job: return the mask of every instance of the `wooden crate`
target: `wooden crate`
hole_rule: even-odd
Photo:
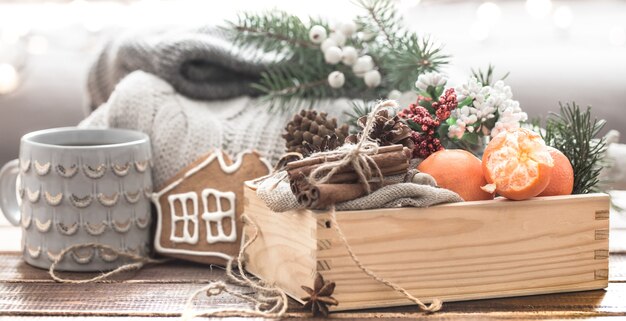
[[[455,301],[600,289],[608,286],[609,195],[603,194],[540,197],[524,201],[495,200],[449,204],[420,209],[410,208],[337,212],[337,221],[359,259],[375,273],[406,288],[411,294],[426,301],[434,296],[445,301]],[[246,267],[249,272],[267,281],[274,282],[296,300],[305,295],[300,285],[312,286],[315,274],[319,272],[328,280],[336,281],[336,289],[333,295],[340,303],[331,311],[406,305],[411,304],[406,298],[377,282],[358,269],[331,226],[328,213],[318,211],[302,210],[279,213],[271,212],[258,197],[252,187],[245,188],[245,213],[260,227],[260,236],[248,249]]]

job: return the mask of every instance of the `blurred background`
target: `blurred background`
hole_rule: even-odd
[[[548,112],[557,110],[559,101],[575,101],[582,105],[592,105],[595,115],[608,120],[607,129],[616,129],[626,134],[626,1],[493,0],[489,1],[417,0],[398,0],[398,4],[409,26],[422,34],[428,34],[444,44],[447,52],[453,56],[451,65],[445,70],[453,83],[466,77],[472,68],[484,68],[490,63],[496,66],[496,76],[511,72],[506,82],[512,86],[514,95],[530,117],[545,116]],[[20,136],[36,129],[75,125],[88,114],[86,94],[86,80],[88,68],[97,55],[104,41],[128,29],[167,25],[176,26],[184,25],[221,24],[243,10],[252,11],[277,8],[306,16],[324,16],[338,21],[353,17],[359,10],[348,0],[295,1],[291,0],[232,0],[226,1],[186,0],[92,1],[84,0],[62,1],[14,1],[0,0],[0,164],[17,157]]]

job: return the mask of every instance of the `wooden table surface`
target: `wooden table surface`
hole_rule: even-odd
[[[79,320],[90,317],[95,320],[142,319],[147,316],[173,320],[180,315],[190,294],[210,281],[226,279],[222,269],[176,261],[163,265],[146,267],[142,270],[114,277],[112,282],[76,285],[55,283],[44,270],[34,268],[24,263],[16,249],[19,243],[19,231],[12,227],[0,226],[0,319]],[[365,319],[476,320],[569,320],[573,319],[596,320],[626,320],[626,241],[626,227],[613,227],[611,233],[611,245],[609,285],[608,289],[573,293],[445,303],[442,311],[431,315],[424,315],[415,307],[405,307],[333,313],[331,318],[360,320]],[[200,307],[208,309],[218,307],[247,307],[248,303],[226,294],[215,297],[201,297],[196,301]],[[303,311],[298,303],[291,301],[287,318],[309,319],[309,315]],[[94,274],[65,273],[67,277],[84,278]],[[249,291],[244,288],[238,288],[243,292]]]

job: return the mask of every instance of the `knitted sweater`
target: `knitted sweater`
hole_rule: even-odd
[[[167,82],[151,74],[141,71],[135,71],[123,79],[115,89],[109,100],[78,125],[84,128],[100,128],[109,127],[133,129],[147,133],[151,137],[153,158],[153,179],[156,187],[161,185],[183,168],[213,148],[220,148],[232,155],[254,148],[274,164],[285,151],[284,141],[281,137],[284,127],[294,113],[269,112],[267,105],[254,98],[242,97],[217,101],[197,101],[180,94]],[[346,100],[336,100],[316,106],[317,110],[328,112],[330,116],[342,118],[344,111],[349,110],[351,104]]]
[[[156,75],[167,81],[179,92],[189,97],[205,100],[222,99],[255,94],[249,85],[258,79],[261,72],[265,69],[270,58],[253,54],[249,51],[241,51],[234,47],[223,31],[214,27],[206,27],[194,29],[162,29],[133,30],[119,35],[107,43],[88,74],[88,89],[91,107],[96,108],[106,101],[118,82],[128,74],[136,70],[142,70]]]

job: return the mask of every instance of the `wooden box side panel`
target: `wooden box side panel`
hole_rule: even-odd
[[[594,194],[516,201],[467,202],[422,209],[403,209],[344,212],[337,212],[338,221],[355,253],[365,265],[380,276],[401,285],[416,297],[427,299],[435,297],[450,301],[585,290],[603,288],[608,285],[608,223],[609,198],[603,194]],[[374,280],[358,269],[332,228],[324,228],[329,214],[317,215],[321,223],[317,234],[318,244],[326,244],[317,251],[319,269],[325,278],[336,282],[335,297],[341,302],[334,310],[380,307],[410,304],[408,300]]]
[[[245,187],[244,192],[245,201],[244,212],[259,228],[259,236],[246,251],[246,270],[266,281],[274,283],[292,297],[299,300],[306,293],[301,289],[301,285],[312,286],[316,269],[316,263],[315,252],[317,247],[315,238],[317,220],[310,211],[293,211],[282,213],[274,213],[266,207],[263,201],[258,198],[255,191]],[[247,227],[245,233],[246,240],[252,236],[253,231],[252,227]]]

